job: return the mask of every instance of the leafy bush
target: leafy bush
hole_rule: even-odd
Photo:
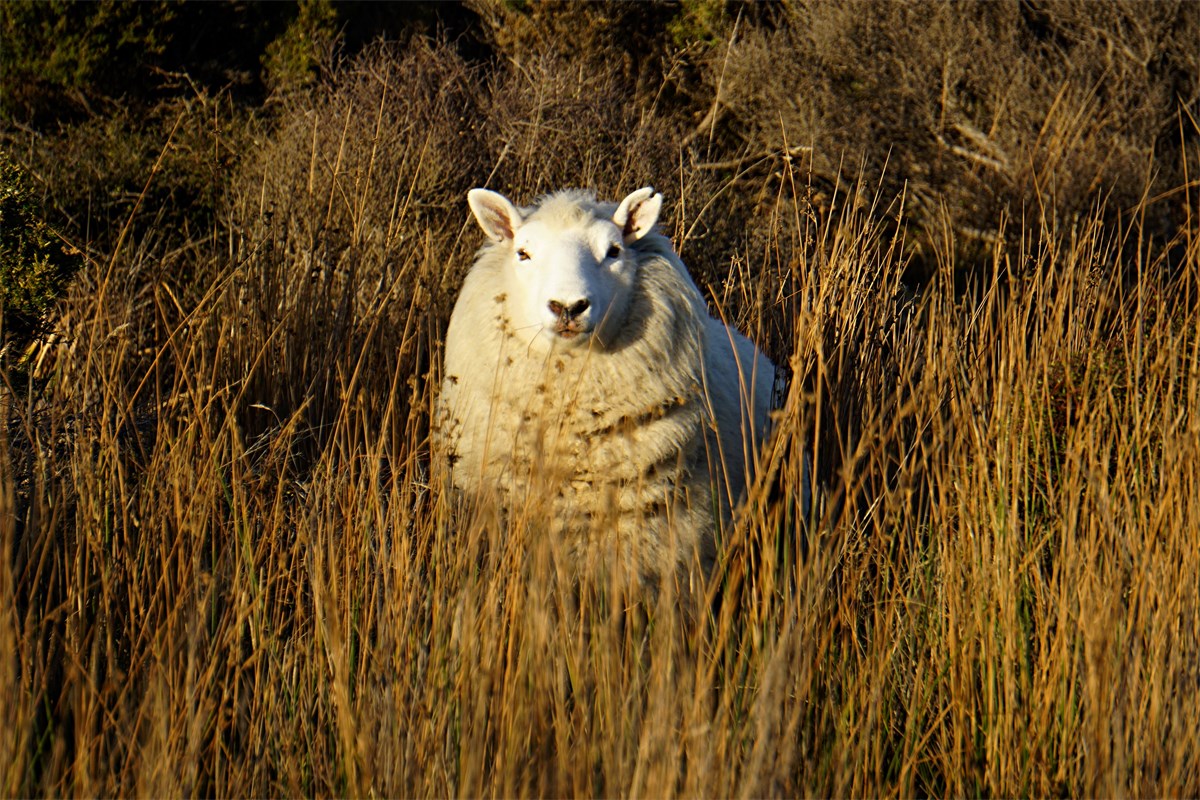
[[[61,298],[68,283],[82,263],[82,253],[64,240],[42,219],[42,210],[24,174],[4,150],[0,149],[0,302],[3,345],[20,351],[45,329],[46,320],[54,303]]]
[[[269,44],[263,57],[267,85],[277,92],[287,92],[308,86],[315,79],[318,66],[329,61],[329,54],[337,38],[336,22],[337,16],[332,4],[326,0],[301,0],[297,16],[280,36]]]
[[[166,2],[124,3],[117,0],[99,0],[93,3],[77,3],[61,0],[42,2],[16,0],[0,5],[0,41],[5,77],[0,84],[0,117],[34,120],[62,116],[66,109],[88,110],[100,95],[119,93],[142,78],[141,68],[172,45],[170,23],[175,5]]]

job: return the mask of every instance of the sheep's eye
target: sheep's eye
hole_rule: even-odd
[[[620,247],[615,244],[610,246],[607,252],[607,258],[617,258],[620,254]]]
[[[519,248],[516,252],[519,261],[528,261],[531,257],[527,250],[523,248]]]

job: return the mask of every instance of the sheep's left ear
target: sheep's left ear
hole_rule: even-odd
[[[523,222],[522,215],[507,198],[498,193],[477,187],[468,192],[468,203],[479,225],[489,237],[498,242],[513,239],[516,231]]]
[[[650,187],[644,187],[628,195],[621,203],[614,214],[613,221],[623,232],[624,243],[628,244],[641,238],[651,230],[657,221],[662,206],[663,196]]]

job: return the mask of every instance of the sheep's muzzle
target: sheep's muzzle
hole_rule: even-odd
[[[555,332],[563,338],[570,339],[581,333],[587,332],[588,328],[579,318],[590,305],[589,300],[583,299],[569,306],[553,300],[548,303],[549,310],[556,315]]]

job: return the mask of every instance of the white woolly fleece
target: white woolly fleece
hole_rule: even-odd
[[[748,339],[709,316],[702,296],[668,240],[653,228],[660,198],[640,215],[643,231],[618,218],[626,234],[621,255],[633,276],[626,302],[615,304],[603,324],[606,336],[593,335],[582,345],[567,341],[534,347],[528,330],[517,330],[512,323],[515,269],[524,267],[503,218],[500,234],[481,248],[459,295],[447,332],[444,380],[439,400],[437,442],[450,458],[454,484],[469,494],[495,493],[507,507],[537,509],[549,514],[546,526],[575,558],[621,559],[602,567],[627,570],[649,584],[697,566],[705,570],[712,564],[714,526],[728,521],[753,469],[757,447],[768,426],[775,368]],[[516,210],[511,228],[553,233],[585,231],[599,221],[612,222],[617,205],[597,202],[589,192],[564,191],[543,198],[531,208]],[[638,201],[654,191],[642,190],[629,198]]]

